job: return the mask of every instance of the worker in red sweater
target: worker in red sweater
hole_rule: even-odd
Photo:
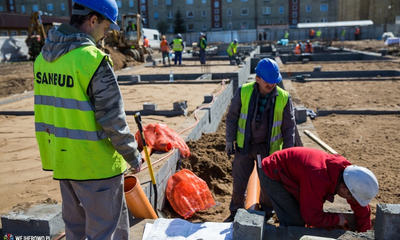
[[[261,182],[261,186],[265,188],[271,200],[278,219],[281,226],[309,226],[325,228],[333,228],[345,225],[345,218],[343,214],[323,212],[323,205],[326,200],[333,202],[335,193],[346,199],[354,213],[357,224],[357,232],[364,232],[371,229],[371,211],[368,204],[375,197],[378,192],[379,187],[378,182],[374,174],[366,168],[350,164],[348,160],[341,156],[336,154],[330,154],[320,150],[306,147],[294,147],[278,151],[267,157],[262,160],[262,167],[264,175]]]

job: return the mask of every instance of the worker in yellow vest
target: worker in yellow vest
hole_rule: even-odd
[[[180,66],[182,62],[182,52],[184,48],[184,43],[183,45],[182,37],[180,33],[179,32],[176,36],[176,38],[170,43],[170,47],[171,45],[175,55],[174,61],[174,65],[177,65],[178,62]]]
[[[319,40],[321,40],[322,33],[321,29],[318,29],[316,33],[316,38]]]
[[[232,174],[233,178],[233,189],[230,207],[231,215],[224,221],[228,222],[232,221],[236,213],[239,208],[244,208],[246,190],[249,178],[255,166],[255,162],[262,159],[279,150],[295,146],[295,123],[293,105],[289,93],[277,85],[282,79],[278,65],[273,59],[265,58],[260,61],[255,69],[256,76],[254,82],[247,83],[236,90],[226,117],[226,145],[225,150],[228,155],[234,154]],[[261,188],[260,197],[261,210],[265,211],[267,216],[272,216],[272,205],[265,190]],[[262,173],[261,165],[258,165],[259,176],[266,176]]]
[[[231,42],[227,49],[227,52],[229,56],[230,64],[235,59],[237,51],[238,41],[236,38],[233,42]]]
[[[127,169],[127,161],[135,173],[140,171],[142,159],[135,136],[131,132],[127,122],[121,93],[112,66],[112,62],[108,55],[96,47],[96,43],[106,37],[109,28],[119,31],[117,23],[118,7],[114,0],[74,0],[70,25],[64,23],[56,30],[51,28],[42,51],[34,63],[34,97],[35,131],[43,170],[53,172],[53,179],[59,180],[62,199],[62,217],[65,224],[66,239],[129,239],[129,217],[124,195],[124,173]]]

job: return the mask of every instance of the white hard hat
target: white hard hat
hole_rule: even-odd
[[[351,166],[346,167],[343,173],[344,182],[352,195],[357,201],[361,206],[367,206],[372,199],[377,195],[379,189],[379,185],[377,180],[375,176],[369,169],[362,167],[354,165],[349,165]]]

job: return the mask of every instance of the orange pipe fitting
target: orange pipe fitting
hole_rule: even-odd
[[[257,163],[255,162],[254,168],[248,183],[245,204],[245,209],[254,210],[259,210],[260,208],[259,204],[260,188],[260,184],[258,176],[257,167]]]

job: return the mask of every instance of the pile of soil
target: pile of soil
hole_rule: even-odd
[[[106,46],[104,52],[105,50],[105,53],[109,54],[113,62],[114,71],[120,70],[124,68],[139,65],[143,64],[142,63],[135,61],[132,57],[125,55],[115,48],[114,47]]]

